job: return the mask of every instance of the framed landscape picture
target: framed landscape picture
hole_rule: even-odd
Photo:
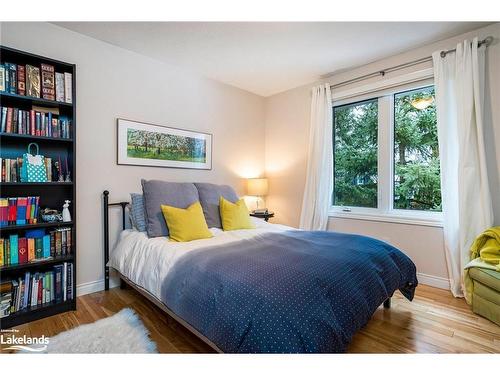
[[[121,119],[117,119],[118,150],[118,164],[179,168],[202,169],[212,169],[212,134],[191,131]]]

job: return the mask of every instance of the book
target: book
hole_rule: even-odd
[[[55,281],[55,298],[56,302],[62,302],[63,295],[62,286],[62,265],[57,265],[53,267],[55,268],[54,269],[55,277],[54,275]]]
[[[63,102],[65,102],[65,88],[64,81],[65,83],[65,78],[63,73],[57,73],[56,71],[55,76],[55,83],[56,101]]]
[[[62,249],[61,232],[59,231],[55,231],[55,255],[57,256],[61,256],[62,254]]]
[[[48,234],[49,235],[44,235],[42,241],[43,241],[42,248],[43,248],[42,252],[43,252],[42,256],[45,258],[47,258],[51,256],[50,251],[50,235]]]
[[[8,225],[8,199],[6,198],[0,198],[0,226],[4,226]]]
[[[41,63],[41,80],[42,94],[42,98],[48,100],[55,100],[55,83],[54,70],[54,66],[47,64]]]
[[[26,65],[26,95],[33,97],[40,97],[40,91],[41,87],[40,80],[40,68],[29,65]]]
[[[5,255],[4,260],[5,258],[5,263],[6,265],[10,265],[11,263],[10,258],[11,260],[10,242],[9,240],[6,240],[4,245],[5,249]]]
[[[64,75],[64,80],[65,98],[65,102],[68,103],[72,103],[72,74],[70,73],[65,72]]]
[[[16,224],[18,225],[22,225],[26,224],[26,214],[27,202],[28,198],[26,197],[19,197],[17,201],[17,211]],[[14,180],[17,181],[16,177]]]
[[[19,262],[18,243],[18,235],[16,234],[12,234],[9,236],[10,252],[10,264],[18,264]]]
[[[28,306],[29,298],[29,291],[30,285],[31,273],[30,272],[26,272],[24,280],[25,289],[24,292],[24,298],[22,303],[22,307],[23,309],[27,307]]]
[[[20,95],[25,95],[26,93],[26,87],[25,83],[26,79],[25,70],[25,66],[21,65],[17,65],[17,93]]]
[[[11,131],[12,133],[12,122],[13,112],[13,108],[7,108],[7,113],[6,126],[5,131],[10,133]]]
[[[0,64],[0,91],[6,91],[6,86],[5,73],[6,75],[5,66],[2,64]]]
[[[1,132],[6,132],[6,128],[7,112],[7,107],[2,107],[2,111],[1,128]]]
[[[33,238],[27,238],[28,256],[28,262],[30,262],[35,259],[36,259],[35,252],[35,239]]]
[[[66,262],[63,263],[62,274],[62,287],[63,285],[62,291],[63,297],[63,301],[66,301],[67,299],[67,269],[68,263]]]
[[[67,241],[66,230],[61,229],[61,251],[62,255],[66,255],[67,253]]]
[[[0,238],[0,266],[3,266],[5,264],[4,261],[4,238]]]
[[[73,263],[68,263],[67,280],[67,298],[68,300],[72,300],[73,298]]]
[[[43,242],[42,238],[35,238],[35,259],[39,259],[43,258]]]
[[[18,241],[18,258],[19,256],[18,262],[21,264],[26,263],[28,262],[28,258],[27,239],[25,238],[19,238]]]
[[[5,62],[4,65],[6,69],[6,74],[8,77],[9,84],[6,88],[6,91],[10,93],[15,94],[17,93],[17,65],[12,63]]]

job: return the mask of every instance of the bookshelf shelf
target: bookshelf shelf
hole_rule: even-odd
[[[69,143],[73,142],[73,139],[69,138],[57,138],[53,137],[35,136],[28,135],[24,134],[6,133],[1,133],[0,131],[0,138],[5,139],[11,139],[15,140],[20,139],[27,139],[27,140],[39,142],[40,141],[61,142],[69,142]]]
[[[40,98],[33,97],[15,94],[4,92],[0,92],[0,98],[2,98],[2,101],[8,99],[13,99],[21,101],[28,103],[46,107],[72,107],[73,105],[72,103],[68,103],[60,102],[52,100],[48,100]]]
[[[42,305],[29,307],[25,309],[18,311],[0,319],[0,324],[1,328],[8,328],[29,322],[35,320],[40,319],[60,313],[72,310],[76,310],[76,300],[68,300],[70,301],[58,302],[60,303],[55,302],[47,303]]]
[[[42,267],[48,265],[71,261],[74,259],[73,255],[67,255],[63,256],[59,256],[42,260],[34,261],[28,263],[8,265],[6,267],[5,265],[0,267],[0,273],[10,271],[25,270],[37,268]]]
[[[72,186],[74,182],[1,182],[0,185],[1,187],[12,186]]]
[[[66,263],[72,270],[71,276],[64,285],[71,288],[73,299],[63,302],[53,302],[25,308],[0,319],[0,328],[8,328],[67,311],[76,310],[77,237],[76,224],[76,163],[76,65],[0,45],[0,64],[10,63],[19,66],[39,67],[41,75],[43,64],[52,65],[54,73],[69,73],[71,88],[67,93],[72,95],[72,103],[68,103],[23,95],[4,91],[0,92],[0,106],[19,109],[19,118],[22,119],[21,111],[50,112],[65,118],[71,122],[70,138],[60,138],[17,133],[16,126],[13,133],[0,131],[0,158],[15,160],[26,153],[28,144],[33,142],[39,144],[39,153],[47,158],[63,160],[68,164],[72,182],[48,182],[42,183],[0,182],[1,198],[10,198],[34,196],[39,197],[39,209],[48,208],[61,210],[65,200],[70,200],[70,211],[74,221],[49,223],[42,222],[39,216],[37,224],[11,225],[0,227],[0,236],[5,241],[10,240],[18,235],[19,241],[27,235],[27,231],[33,229],[42,229],[46,236],[59,232],[58,228],[71,227],[71,254],[18,264],[14,257],[9,259],[16,264],[5,264],[0,267],[0,283],[3,288],[6,284],[14,290],[14,281],[22,280],[26,272],[33,274],[47,273],[49,277],[59,265]],[[26,68],[26,79],[29,73]]]
[[[0,227],[0,231],[11,231],[31,229],[48,228],[54,228],[68,226],[72,226],[74,222],[55,222],[53,223],[38,223],[34,224],[16,225],[10,225],[2,227]]]

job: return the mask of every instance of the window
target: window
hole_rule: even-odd
[[[403,209],[441,211],[440,169],[437,133],[436,112],[434,102],[434,87],[430,86],[416,90],[394,94],[394,208]]]
[[[377,207],[377,155],[378,147],[377,142],[378,120],[378,99],[335,107],[334,112],[334,191],[333,197],[334,205],[343,206]]]
[[[414,83],[406,83],[381,89],[373,94],[365,90],[357,97],[338,95],[341,99],[336,101],[334,92],[333,123],[334,180],[332,196],[333,215],[389,221],[416,222],[432,225],[440,225],[441,217],[441,202],[439,156],[434,89],[430,78]]]

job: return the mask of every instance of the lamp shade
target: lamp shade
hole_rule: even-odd
[[[252,178],[247,180],[247,194],[251,196],[263,196],[267,195],[268,191],[268,182],[267,178]]]

